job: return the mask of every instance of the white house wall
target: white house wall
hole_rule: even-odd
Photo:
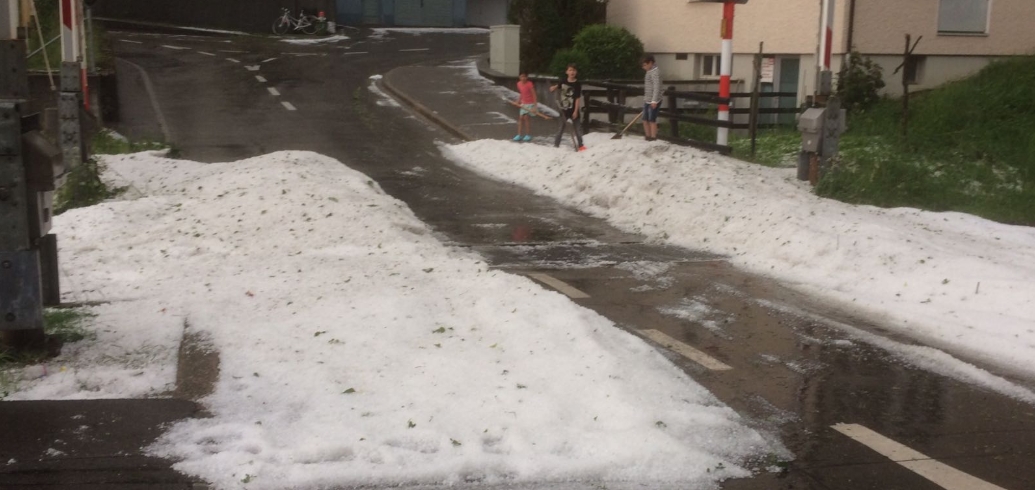
[[[910,92],[934,88],[947,82],[968,77],[986,66],[996,58],[991,57],[975,56],[928,56],[924,61],[919,82],[910,85]],[[870,56],[870,59],[883,67],[883,79],[886,85],[883,94],[895,97],[902,95],[901,72],[897,74],[892,73],[902,62],[902,55]]]
[[[913,39],[923,36],[914,54],[925,56],[921,78],[910,90],[930,89],[949,81],[972,75],[997,57],[1035,54],[1035,29],[1031,25],[1035,15],[1035,0],[991,0],[987,35],[947,35],[938,33],[938,0],[856,0],[851,41],[855,48],[884,67],[885,94],[895,96],[903,93],[899,77],[891,73],[901,63],[905,33],[911,34]],[[721,44],[719,30],[722,13],[722,3],[689,3],[685,0],[609,0],[607,23],[627,28],[644,42],[646,51],[656,55],[666,80],[700,79],[699,54],[719,54]],[[820,0],[751,0],[735,9],[733,49],[734,53],[733,78],[749,80],[752,74],[751,55],[757,51],[762,41],[766,55],[798,56],[800,60],[799,86],[800,98],[815,91],[816,55],[818,41]],[[832,68],[836,75],[847,49],[850,0],[836,0]],[[687,60],[675,60],[677,52],[687,54]]]
[[[685,0],[609,0],[606,18],[609,24],[625,27],[639,37],[648,52],[659,53],[718,53],[720,49],[720,24],[722,17],[722,3],[689,3]],[[813,53],[817,50],[819,23],[819,0],[753,0],[735,7],[733,53],[753,53],[758,51],[759,42],[764,42],[766,52],[806,54]],[[847,16],[843,0],[837,0],[834,42],[834,54],[843,53],[844,27]]]
[[[987,35],[947,35],[938,33],[938,12],[939,0],[857,0],[853,43],[863,54],[902,54],[904,47],[904,37],[908,32],[914,40],[923,36],[914,53],[926,55],[940,55],[1001,56],[1035,54],[1035,28],[1032,24],[1035,19],[1035,0],[990,0],[989,27]]]

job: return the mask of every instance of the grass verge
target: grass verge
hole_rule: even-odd
[[[1035,85],[1035,56],[1024,56],[993,63],[975,75],[911,97],[907,135],[903,134],[901,100],[885,100],[864,113],[850,115],[848,132],[842,135],[839,158],[815,189],[818,195],[850,203],[890,207],[911,207],[933,211],[954,211],[972,214],[1002,223],[1035,226],[1035,93],[1030,87]],[[733,139],[734,157],[771,166],[795,166],[801,136],[791,128],[760,133],[755,158],[749,156],[750,141],[745,138]]]
[[[90,320],[97,315],[80,309],[45,309],[44,314],[44,331],[47,336],[60,345],[77,342],[83,340],[95,338],[95,334],[86,328]],[[0,350],[0,400],[4,399],[17,389],[19,378],[15,370],[43,362],[51,356],[46,347],[36,349],[16,351]]]

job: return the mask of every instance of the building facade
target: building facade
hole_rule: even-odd
[[[367,25],[413,27],[454,27],[475,26],[484,27],[505,23],[510,0],[337,0],[337,22],[346,25]]]
[[[879,63],[884,70],[885,93],[894,96],[902,94],[901,74],[891,74],[903,61],[906,34],[919,41],[914,52],[916,62],[905,70],[912,90],[927,89],[972,74],[997,58],[1035,53],[1035,29],[1030,29],[1030,20],[1035,17],[1035,0],[836,0],[831,68],[836,74],[851,48]],[[734,33],[733,90],[750,90],[753,57],[763,42],[767,59],[763,91],[798,92],[798,104],[815,91],[821,0],[751,0],[735,8]],[[627,28],[642,40],[648,52],[655,54],[666,80],[706,80],[718,78],[719,70],[721,3],[680,0],[609,0],[607,23]]]

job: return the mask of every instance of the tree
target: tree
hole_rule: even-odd
[[[523,68],[531,72],[543,71],[547,69],[555,54],[563,49],[572,47],[575,36],[584,26],[606,22],[606,0],[513,0],[509,13],[509,22],[521,25],[521,61]]]

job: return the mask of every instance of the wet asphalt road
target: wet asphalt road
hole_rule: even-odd
[[[545,273],[590,296],[574,300],[655,344],[659,349],[760,431],[781,442],[794,457],[788,462],[779,454],[754,462],[758,477],[725,482],[725,490],[788,489],[977,490],[976,482],[964,479],[938,485],[833,428],[835,424],[858,424],[923,454],[920,467],[932,459],[1007,490],[1035,489],[1035,407],[913,366],[900,354],[864,342],[850,328],[895,338],[876,325],[832,311],[773,282],[737,271],[720,257],[651,244],[523,189],[488,180],[456,167],[440,155],[435,142],[455,142],[451,135],[403,109],[379,105],[380,97],[370,89],[370,77],[400,66],[452,60],[489,51],[487,35],[394,34],[378,39],[360,35],[337,45],[293,46],[270,39],[115,32],[124,118],[118,129],[132,138],[168,140],[184,158],[209,162],[234,160],[280,150],[309,150],[332,156],[377,181],[386,192],[405,202],[450,245],[475,249],[496,267],[516,273]],[[713,371],[679,354],[673,343],[649,331],[659,332],[733,368]],[[648,276],[619,266],[631,262],[651,262],[659,272]],[[663,307],[695,312],[691,319],[661,313]],[[932,471],[943,476],[952,473],[936,465]],[[1013,380],[1032,387],[1032,380]]]

